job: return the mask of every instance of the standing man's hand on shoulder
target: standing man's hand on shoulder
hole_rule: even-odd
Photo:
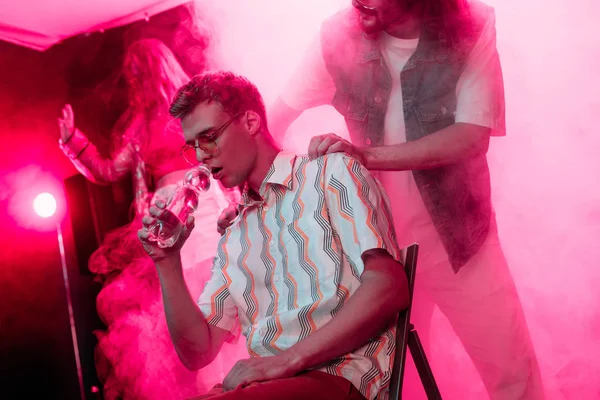
[[[366,158],[363,150],[337,135],[331,133],[323,135],[312,137],[309,145],[308,154],[311,160],[313,160],[323,155],[340,152],[345,153],[357,159],[362,164],[366,167]]]

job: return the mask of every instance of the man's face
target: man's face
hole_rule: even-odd
[[[196,151],[197,160],[206,164],[215,179],[219,180],[225,187],[231,188],[244,183],[252,170],[256,159],[256,143],[252,135],[245,126],[246,114],[242,113],[235,117],[223,111],[222,106],[217,102],[199,104],[189,115],[182,119],[181,123],[185,139],[188,144],[193,146],[203,143]],[[226,125],[213,141],[205,139],[225,125]]]
[[[353,0],[352,5],[357,13],[359,25],[364,32],[368,34],[374,34],[384,30],[384,20],[382,11],[384,0]]]
[[[352,0],[352,5],[357,13],[359,25],[364,32],[371,35],[386,30],[389,25],[400,20],[406,16],[406,11],[413,7],[414,0]]]

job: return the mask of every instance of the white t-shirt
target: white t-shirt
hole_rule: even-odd
[[[491,13],[479,39],[473,48],[456,88],[457,106],[455,121],[473,124],[491,128],[492,135],[500,136],[505,135],[504,104],[504,94],[502,76],[496,45],[495,16]],[[418,241],[421,245],[420,261],[433,257],[426,264],[435,264],[445,256],[439,236],[426,209],[415,182],[411,171],[380,171],[377,175],[383,184],[390,198],[399,246],[404,247]],[[316,37],[311,43],[304,59],[284,88],[281,98],[289,106],[297,110],[302,110],[330,103],[336,91],[334,81],[328,72],[323,58],[320,37]],[[392,87],[384,127],[384,145],[400,144],[406,142],[406,137],[400,74],[405,64],[417,48],[418,39],[399,39],[382,32],[379,39],[381,51],[392,77]]]

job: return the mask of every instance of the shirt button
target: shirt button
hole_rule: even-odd
[[[442,106],[441,109],[442,114],[445,115],[446,115],[448,110],[447,109],[445,106]]]
[[[279,276],[275,276],[274,278],[274,282],[279,282],[281,278]]]
[[[372,140],[368,138],[365,140],[365,144],[369,146],[372,144]]]
[[[382,98],[379,96],[375,96],[374,99],[373,99],[376,104],[380,104],[382,102]]]

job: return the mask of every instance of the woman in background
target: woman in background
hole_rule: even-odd
[[[118,181],[131,172],[133,176],[135,216],[133,222],[108,234],[100,248],[90,258],[89,269],[98,275],[104,285],[97,299],[97,312],[108,328],[105,332],[95,332],[99,341],[96,351],[96,364],[99,377],[104,384],[104,398],[109,399],[151,399],[180,398],[201,393],[220,382],[238,359],[247,357],[247,351],[241,342],[235,347],[226,345],[213,363],[197,373],[188,371],[179,361],[169,338],[155,268],[144,252],[137,238],[141,218],[151,203],[159,199],[166,200],[191,167],[179,154],[184,141],[168,114],[170,100],[180,86],[190,80],[169,48],[157,39],[143,39],[133,43],[126,51],[122,72],[128,86],[129,106],[114,127],[112,157],[104,159],[82,131],[75,127],[73,110],[70,105],[66,105],[59,120],[60,135],[59,146],[80,172],[91,181],[98,184],[108,184]],[[219,213],[236,197],[234,192],[223,190],[219,183],[211,179],[211,188],[202,195],[199,206],[195,213],[196,228],[182,250],[185,277],[193,297],[197,297],[209,277],[213,259],[220,236],[214,228]]]

